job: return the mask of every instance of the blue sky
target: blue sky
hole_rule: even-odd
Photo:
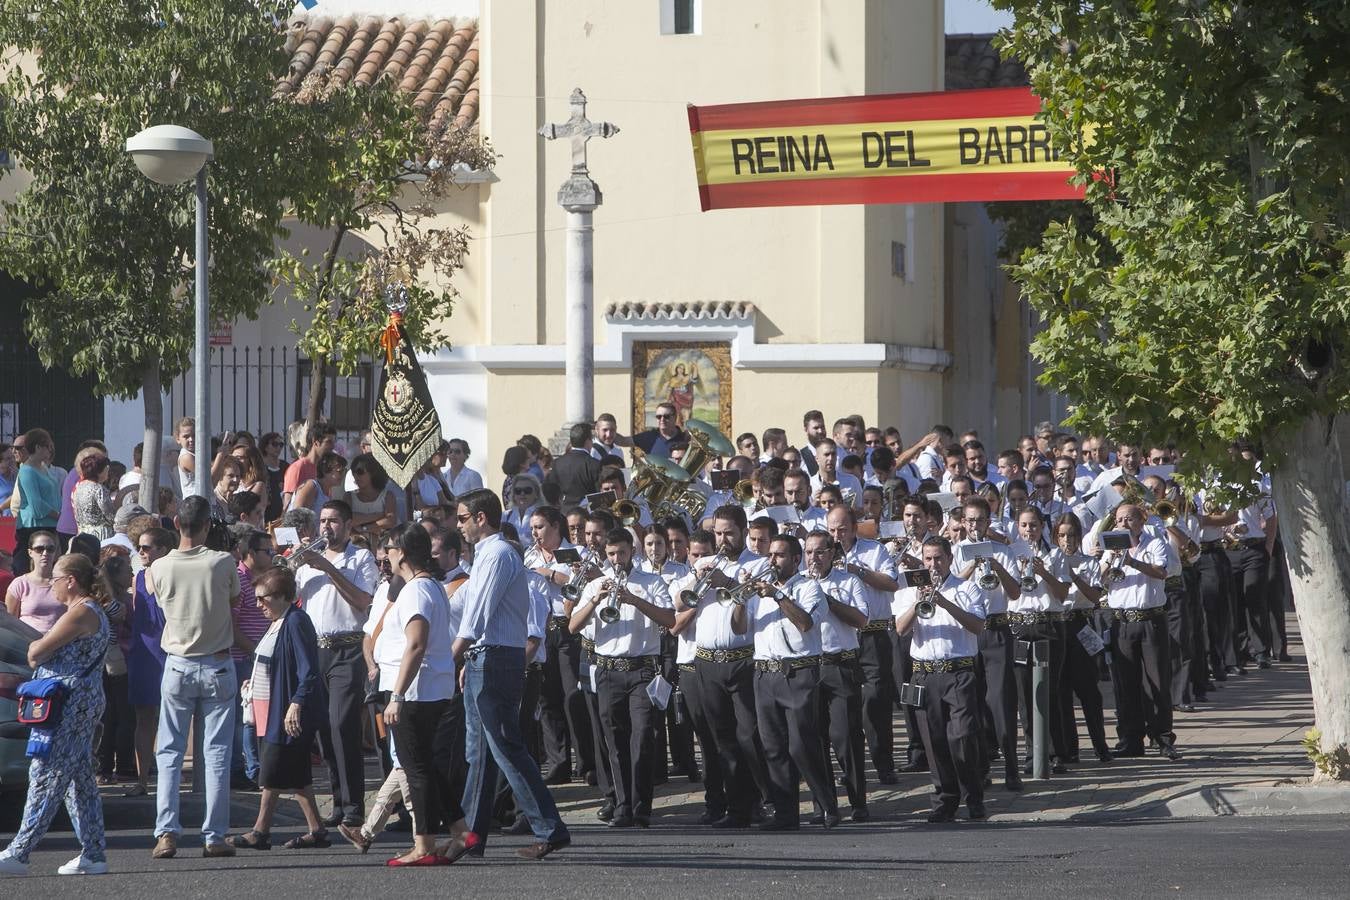
[[[945,30],[948,34],[979,33],[992,32],[1012,24],[1012,16],[1007,13],[994,10],[987,0],[945,0],[945,13],[946,17]]]

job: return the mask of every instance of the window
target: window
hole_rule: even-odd
[[[662,35],[691,35],[700,33],[701,25],[701,0],[660,0],[660,30]]]

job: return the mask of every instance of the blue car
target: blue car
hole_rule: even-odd
[[[25,754],[28,738],[28,727],[18,724],[16,692],[19,686],[31,677],[32,671],[27,662],[29,645],[41,635],[38,631],[0,609],[0,794],[27,790],[29,761]]]

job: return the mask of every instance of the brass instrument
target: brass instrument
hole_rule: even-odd
[[[565,599],[574,602],[580,599],[586,585],[591,580],[587,576],[588,569],[594,567],[594,556],[590,550],[582,550],[580,567],[574,574],[571,580],[563,586],[561,592]]]
[[[640,507],[633,501],[626,498],[622,498],[615,501],[609,510],[620,521],[623,526],[632,526],[639,523],[641,516]]]
[[[1245,523],[1239,522],[1230,526],[1224,531],[1222,540],[1225,550],[1235,550],[1240,547],[1242,536],[1248,533],[1248,528]]]
[[[906,482],[900,478],[893,477],[884,484],[882,489],[883,495],[882,519],[894,521],[901,519],[903,512],[903,505],[908,496],[908,490]]]
[[[707,589],[714,573],[720,571],[721,560],[727,556],[719,550],[713,557],[713,563],[695,581],[692,586],[681,591],[680,600],[686,607],[693,608],[697,607],[703,594]]]
[[[1107,568],[1102,577],[1103,582],[1107,587],[1117,584],[1125,579],[1126,574],[1123,568],[1119,563],[1120,555],[1119,551],[1113,551],[1108,560]]]
[[[1167,527],[1172,527],[1176,525],[1180,518],[1180,510],[1177,504],[1167,499],[1159,499],[1149,510],[1150,513],[1157,516],[1163,523]]]
[[[621,616],[619,601],[620,595],[626,586],[627,578],[627,572],[616,568],[611,577],[610,587],[606,595],[604,603],[599,609],[597,614],[601,621],[607,624],[612,624],[618,621]]]
[[[1019,582],[1020,589],[1024,592],[1030,592],[1035,590],[1038,582],[1038,580],[1033,570],[1033,556],[1019,558],[1018,562],[1020,575]]]
[[[760,583],[752,579],[748,579],[730,589],[722,588],[717,589],[717,600],[721,603],[735,605],[744,605],[756,592]]]
[[[933,599],[936,592],[936,585],[930,584],[920,588],[920,598],[915,605],[915,613],[918,618],[923,619],[928,619],[932,618],[936,611],[936,604]]]
[[[755,497],[755,489],[752,479],[741,479],[736,482],[732,489],[731,493],[734,500],[742,506],[746,506],[752,503]]]
[[[307,563],[301,558],[308,553],[321,553],[327,549],[328,542],[325,537],[320,536],[312,541],[299,547],[284,557],[278,558],[277,564],[295,571]]]
[[[1000,578],[993,570],[992,564],[993,562],[992,557],[985,557],[980,560],[979,565],[982,571],[977,583],[980,588],[987,591],[996,589],[1000,583]]]

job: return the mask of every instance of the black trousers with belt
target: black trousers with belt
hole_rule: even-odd
[[[893,690],[892,697],[896,706],[901,710],[906,723],[906,763],[927,766],[926,751],[919,732],[919,712],[917,708],[900,703],[901,688],[904,684],[912,681],[913,671],[913,663],[911,654],[912,634],[900,635],[892,627],[888,631],[892,646],[893,658]]]
[[[1047,752],[1062,761],[1069,757],[1070,751],[1061,699],[1063,675],[1064,637],[1062,623],[1044,622],[1033,624],[1011,626],[1014,639],[1029,642],[1046,641],[1049,653],[1049,663],[1046,678],[1048,685],[1048,701],[1046,711],[1048,736],[1051,742]],[[1034,674],[1032,664],[1014,665],[1014,677],[1017,685],[1021,718],[1027,759],[1031,757],[1033,744]]]
[[[1215,681],[1226,681],[1226,667],[1237,665],[1232,619],[1233,593],[1232,569],[1227,552],[1220,547],[1204,548],[1196,565],[1199,576],[1199,590],[1206,623],[1209,665]]]
[[[655,709],[646,689],[657,673],[653,666],[638,670],[624,671],[599,669],[596,676],[597,694],[601,723],[609,749],[610,770],[615,792],[616,816],[632,816],[647,817],[651,815],[654,784],[655,727],[660,711]]]
[[[1086,612],[1076,611],[1069,614],[1065,627],[1063,689],[1060,693],[1061,714],[1064,718],[1070,760],[1078,757],[1078,741],[1072,699],[1077,697],[1083,712],[1083,718],[1094,749],[1099,754],[1110,749],[1106,742],[1104,726],[1103,700],[1098,681],[1098,666],[1096,656],[1089,654],[1078,637],[1078,633],[1090,624],[1096,631],[1096,624]]]
[[[1003,756],[1006,778],[1019,781],[1020,775],[1017,748],[1017,695],[1014,668],[1013,638],[1010,628],[1005,624],[988,627],[979,635],[979,655],[977,677],[982,704],[983,734],[993,731],[993,739]],[[990,768],[989,753],[982,753],[981,767],[986,773]]]
[[[596,777],[598,790],[606,802],[617,805],[617,798],[611,764],[610,750],[601,720],[599,699],[597,693],[589,689],[592,663],[583,661],[580,676],[587,688],[580,692],[588,709],[588,721],[591,733],[591,743],[594,750],[594,772]]]
[[[879,775],[894,773],[893,705],[894,701],[893,650],[889,635],[890,629],[864,632],[859,633],[859,661],[864,680],[861,691],[864,730],[873,765]]]
[[[979,807],[983,802],[980,739],[981,727],[979,678],[973,669],[952,672],[916,673],[914,682],[926,688],[919,724],[920,733],[927,752],[934,791],[932,804],[935,811],[954,812],[964,794],[969,807]]]
[[[1269,558],[1262,538],[1244,540],[1237,550],[1227,551],[1232,569],[1234,605],[1233,621],[1234,649],[1239,665],[1271,656],[1272,639],[1267,598],[1267,581]],[[1257,644],[1251,643],[1254,635]]]
[[[837,797],[826,766],[819,726],[819,665],[812,665],[785,672],[757,671],[754,678],[754,692],[759,734],[763,745],[768,784],[768,799],[774,804],[776,821],[794,826],[799,823],[799,779],[804,778],[818,810],[827,815],[838,815]]]
[[[762,746],[757,724],[753,661],[748,658],[731,662],[717,662],[701,659],[695,661],[696,675],[700,682],[698,689],[703,709],[713,736],[726,789],[728,814],[748,820],[757,801],[769,796]]]
[[[1130,749],[1142,747],[1145,736],[1160,742],[1174,742],[1171,691],[1171,669],[1170,642],[1165,615],[1156,615],[1144,622],[1117,621],[1112,628],[1112,661],[1116,694],[1117,732],[1121,743]]]
[[[540,701],[540,721],[544,744],[544,764],[547,769],[570,769],[569,747],[575,753],[578,774],[594,770],[595,756],[588,705],[578,686],[582,651],[580,637],[567,631],[565,626],[551,620],[545,637],[548,655],[545,663]]]
[[[362,751],[362,720],[367,682],[367,672],[360,641],[338,647],[318,648],[318,663],[325,682],[328,696],[328,717],[318,730],[322,753],[328,766],[333,794],[334,812],[350,823],[364,819],[364,757]]]
[[[702,698],[702,686],[693,663],[679,666],[679,677],[678,692],[684,701],[689,729],[698,739],[703,762],[703,777],[705,814],[714,821],[727,813],[727,800],[724,777],[715,739]]]
[[[420,702],[414,701],[401,704],[399,721],[392,730],[399,759],[408,783],[408,796],[405,800],[411,808],[415,834],[436,834],[439,825],[447,825],[465,817],[459,801],[463,791],[464,755],[463,710],[461,702],[457,718],[451,711],[451,699]],[[455,787],[455,763],[456,751],[459,759],[459,791]],[[458,722],[458,751],[453,747],[456,717]]]
[[[861,723],[861,685],[863,677],[855,659],[823,663],[820,669],[819,688],[822,741],[826,747],[825,757],[828,775],[829,765],[828,747],[832,746],[842,774],[850,805],[857,809],[867,806],[864,745]]]
[[[1191,672],[1194,649],[1194,634],[1197,622],[1199,602],[1198,591],[1193,594],[1183,571],[1183,575],[1169,578],[1165,587],[1167,602],[1167,620],[1169,636],[1169,655],[1172,674],[1171,699],[1173,706],[1192,703],[1195,695]]]

